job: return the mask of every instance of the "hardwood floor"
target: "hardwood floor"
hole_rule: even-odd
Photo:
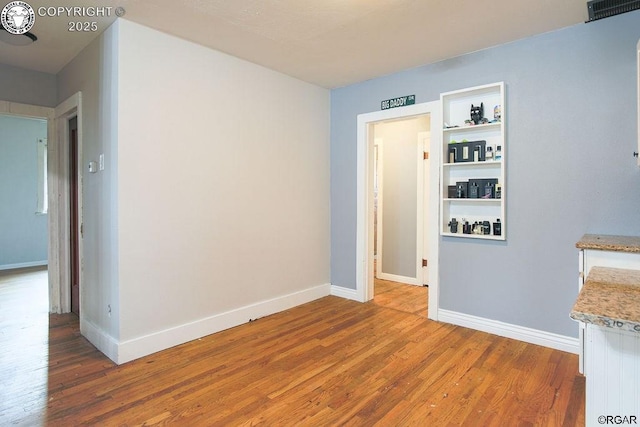
[[[372,303],[382,307],[390,308],[406,312],[426,318],[428,313],[428,287],[402,284],[396,282],[378,279],[375,279],[374,286],[374,296]]]
[[[577,372],[578,356],[429,320],[422,316],[372,303],[363,304],[335,297],[325,298],[119,366],[114,365],[78,334],[78,319],[73,315],[50,315],[48,329],[46,312],[35,315],[25,310],[34,291],[0,275],[0,362],[0,425],[162,425],[247,426],[251,425],[368,426],[426,425],[431,426],[584,426],[584,379]]]
[[[42,414],[46,409],[47,390],[48,342],[48,316],[47,271],[41,268],[32,268],[8,271],[0,271],[0,425],[8,425],[18,420],[22,420],[21,425],[37,425],[32,421],[37,421],[41,416],[32,418],[30,414]]]

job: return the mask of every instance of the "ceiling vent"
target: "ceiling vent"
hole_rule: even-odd
[[[589,18],[587,22],[591,22],[597,20],[632,11],[640,8],[640,0],[592,0],[587,2]]]

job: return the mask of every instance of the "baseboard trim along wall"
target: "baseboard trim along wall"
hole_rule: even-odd
[[[488,319],[451,311],[440,309],[438,311],[438,321],[452,324],[497,335],[551,348],[575,354],[579,354],[579,339],[529,328]]]
[[[110,359],[115,362],[117,360],[118,350],[118,344],[116,340],[92,323],[83,317],[80,322],[80,331],[83,336]]]
[[[392,281],[406,284],[423,286],[419,284],[417,279],[413,277],[403,276],[392,274],[380,272],[376,274],[379,279]]]
[[[331,284],[325,284],[301,291],[242,307],[155,333],[119,343],[114,357],[98,345],[87,336],[90,341],[117,364],[121,364],[180,344],[231,328],[265,316],[277,313],[302,304],[330,295]],[[102,339],[101,344],[110,344],[106,343]]]
[[[37,261],[24,263],[10,264],[0,265],[0,271],[24,268],[43,266],[47,266],[48,264],[48,260],[44,260],[42,261]]]
[[[361,302],[356,290],[333,285],[332,284],[330,292],[331,295],[347,299],[356,301]]]

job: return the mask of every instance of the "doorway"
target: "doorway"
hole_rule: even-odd
[[[440,105],[438,101],[425,103],[359,115],[357,122],[357,204],[356,213],[357,217],[356,234],[356,296],[362,303],[371,300],[374,295],[374,183],[375,123],[428,115],[431,123],[441,123]],[[432,194],[427,203],[427,214],[423,216],[423,227],[428,233],[421,252],[426,248],[429,254],[427,278],[429,285],[428,317],[437,321],[438,301],[438,247],[439,233],[437,233],[438,215],[438,167],[429,168],[427,184],[424,193]],[[439,132],[433,132],[428,140],[428,148],[423,148],[428,154],[431,165],[439,165],[439,149],[440,139]]]
[[[80,288],[82,281],[82,240],[81,236],[82,222],[82,137],[81,94],[80,91],[55,108],[36,106],[5,101],[0,101],[0,114],[47,120],[47,157],[48,231],[48,275],[49,313],[67,313],[71,311],[71,262],[70,249],[71,245],[70,172],[69,165],[70,159],[68,139],[69,131],[69,119],[76,117],[76,135],[77,147],[76,152],[77,202],[77,225],[74,229],[77,234],[77,247],[78,283]],[[82,330],[83,319],[80,317],[80,325]]]
[[[374,171],[374,223],[376,268],[375,273],[376,278],[405,284],[421,286],[427,283],[426,277],[423,273],[423,260],[429,259],[423,244],[425,237],[424,217],[428,212],[428,191],[425,191],[425,177],[429,171],[429,160],[425,153],[425,147],[429,148],[430,115],[426,114],[413,117],[373,123],[374,150],[376,157]]]

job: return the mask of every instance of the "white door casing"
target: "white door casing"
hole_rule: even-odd
[[[370,300],[373,296],[373,235],[373,188],[374,166],[374,145],[372,127],[374,122],[430,114],[431,123],[441,123],[440,104],[438,100],[427,103],[417,104],[400,108],[379,111],[359,115],[357,119],[357,158],[356,261],[356,295],[358,300],[362,302]],[[429,318],[437,321],[438,301],[438,233],[428,233],[429,237],[427,244],[430,256],[428,273],[429,291]],[[437,230],[438,224],[438,178],[439,168],[429,168],[429,187],[427,191],[433,196],[429,198],[426,228],[430,230]],[[438,147],[439,141],[438,133],[434,132],[430,141],[429,151],[431,164],[439,164],[437,157],[439,153]]]
[[[78,163],[77,167],[78,175],[78,236],[80,236],[78,244],[80,271],[80,319],[82,328],[82,320],[83,246],[82,228],[83,218],[83,183],[82,176],[83,170],[81,93],[77,92],[55,108],[54,117],[54,123],[56,135],[56,142],[53,153],[50,153],[49,159],[52,163],[54,170],[50,172],[49,201],[53,198],[58,202],[53,212],[50,210],[50,259],[55,266],[54,272],[49,272],[50,278],[55,279],[59,313],[67,313],[71,311],[70,266],[70,220],[71,214],[70,210],[69,165],[69,119],[77,116],[77,152]]]
[[[429,268],[428,263],[424,267],[422,264],[422,259],[429,261],[430,258],[429,253],[430,227],[428,226],[429,208],[432,196],[430,189],[430,165],[431,167],[430,137],[431,132],[420,132],[418,136],[419,140],[419,144],[427,155],[423,157],[421,162],[422,166],[422,173],[418,173],[418,179],[422,181],[422,193],[419,193],[418,200],[423,202],[418,204],[418,218],[424,218],[421,222],[423,226],[422,232],[418,235],[423,237],[418,240],[419,249],[417,252],[422,254],[422,258],[418,260],[419,264],[419,268],[422,272],[422,276],[419,284],[428,285],[429,281]],[[422,212],[419,211],[422,207]]]

